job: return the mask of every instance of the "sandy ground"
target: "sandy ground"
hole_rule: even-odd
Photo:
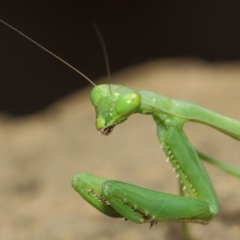
[[[117,179],[164,192],[178,193],[176,179],[171,167],[159,147],[155,131],[155,125],[151,117],[142,115],[134,115],[121,125],[117,126],[109,137],[100,136],[95,129],[95,114],[88,97],[91,87],[86,89],[64,99],[43,112],[29,117],[14,119],[0,116],[0,238],[5,240],[28,239],[36,240],[45,239],[59,240],[64,239],[98,239],[103,240],[114,239],[118,240],[123,239],[166,239],[171,240],[180,239],[180,223],[159,223],[149,231],[149,224],[138,225],[121,219],[111,219],[98,212],[85,202],[71,187],[71,177],[78,172],[89,172],[112,179]],[[113,76],[113,82],[137,89],[147,89],[178,99],[182,99],[193,102],[233,118],[240,120],[239,104],[240,100],[240,65],[213,65],[191,61],[157,61],[128,69]],[[206,165],[207,169],[217,192],[221,206],[221,210],[218,216],[207,226],[195,224],[189,225],[192,240],[225,239],[231,240],[240,239],[240,181],[217,170],[213,166]],[[194,123],[188,123],[185,129],[191,141],[198,148],[240,168],[240,143],[208,127]],[[106,82],[103,78],[100,82]]]

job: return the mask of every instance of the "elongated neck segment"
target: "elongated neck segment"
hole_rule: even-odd
[[[145,114],[163,113],[180,119],[184,122],[190,121],[194,122],[198,122],[212,127],[240,141],[240,121],[235,120],[212,111],[192,103],[163,96],[152,92],[146,91],[139,91],[141,96],[142,100],[141,106],[138,112]]]

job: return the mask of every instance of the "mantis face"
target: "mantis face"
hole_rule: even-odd
[[[115,125],[119,124],[123,122],[140,107],[141,103],[141,96],[138,92],[130,90],[129,88],[121,89],[117,90],[119,86],[115,85],[111,85],[111,90],[109,85],[99,85],[96,87],[94,87],[90,94],[90,99],[92,103],[95,108],[96,114],[96,127],[100,134],[106,135],[106,136],[110,134],[115,126]]]

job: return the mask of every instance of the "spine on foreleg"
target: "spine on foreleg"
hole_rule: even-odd
[[[173,120],[173,124],[169,124],[170,120],[169,119],[167,127],[163,123],[161,124],[157,123],[157,132],[160,143],[169,161],[172,165],[176,174],[179,178],[183,188],[190,197],[198,199],[207,202],[209,205],[209,219],[213,218],[217,213],[219,209],[219,205],[215,191],[203,165],[193,147],[186,136],[181,127],[177,126],[174,122],[177,120]]]

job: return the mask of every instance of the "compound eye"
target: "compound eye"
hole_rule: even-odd
[[[136,111],[139,106],[140,106],[141,102],[141,95],[137,92],[133,92],[131,93],[125,94],[119,97],[116,102],[115,109],[116,113],[119,114],[123,115],[127,115],[131,114]]]
[[[99,101],[102,97],[102,95],[100,89],[98,87],[94,87],[91,92],[90,95],[90,99],[92,103],[93,106],[96,107],[98,106]]]

